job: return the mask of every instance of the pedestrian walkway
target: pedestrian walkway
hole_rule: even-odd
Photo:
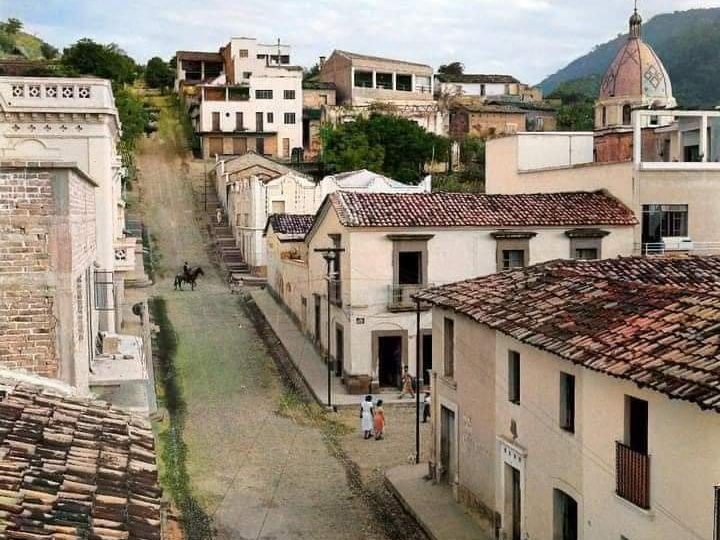
[[[257,289],[250,292],[255,303],[287,351],[293,363],[298,370],[317,401],[323,405],[327,405],[327,369],[325,361],[318,353],[313,344],[299,329],[285,310],[270,294],[266,289]],[[363,396],[349,394],[341,382],[340,378],[332,374],[331,381],[332,404],[338,407],[358,407]],[[411,398],[398,399],[399,392],[373,394],[373,398],[382,398],[385,404],[404,404],[411,406],[415,403]]]
[[[427,462],[416,465],[402,465],[386,470],[386,482],[405,508],[416,520],[432,540],[492,540],[494,536],[489,524],[484,527],[475,519],[458,503],[454,499],[451,487],[446,484],[435,484],[426,478],[428,467]]]

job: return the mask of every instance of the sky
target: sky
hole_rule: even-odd
[[[264,42],[275,42],[278,38],[292,46],[292,63],[310,67],[321,55],[329,56],[334,48],[360,53],[425,63],[435,67],[456,60],[465,63],[467,73],[508,73],[529,84],[536,84],[594,46],[627,31],[627,20],[633,9],[632,0],[384,0],[137,0],[0,0],[0,18],[17,17],[25,23],[26,30],[61,48],[83,37],[117,44],[141,63],[156,55],[169,59],[176,50],[216,50],[233,36],[255,37]],[[694,8],[720,7],[720,0],[639,0],[639,9],[646,21],[655,14]]]

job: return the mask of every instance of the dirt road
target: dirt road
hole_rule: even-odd
[[[332,453],[334,442],[348,435],[344,426],[313,410],[284,388],[272,356],[243,309],[238,296],[230,294],[206,252],[202,225],[193,208],[192,182],[202,178],[202,163],[187,158],[172,110],[163,110],[158,134],[142,143],[138,154],[140,208],[158,254],[154,295],[162,299],[167,318],[166,336],[172,337],[173,345],[167,347],[166,369],[160,374],[165,383],[165,401],[173,408],[159,425],[164,482],[177,500],[186,500],[181,509],[195,514],[187,517],[188,539],[207,536],[207,519],[220,539],[388,539],[387,529],[359,488],[348,481],[348,465]],[[172,278],[186,260],[206,271],[196,291],[173,291]],[[408,525],[406,538],[423,538]]]

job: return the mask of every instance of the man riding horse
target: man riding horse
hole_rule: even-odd
[[[183,282],[191,285],[191,290],[194,291],[197,279],[199,275],[204,275],[204,271],[199,266],[193,270],[189,265],[187,261],[186,261],[183,266],[182,274],[176,274],[174,282],[174,290],[182,290],[182,286]]]

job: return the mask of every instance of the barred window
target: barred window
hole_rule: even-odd
[[[296,122],[296,114],[294,113],[284,113],[284,124],[295,124]]]
[[[273,99],[273,90],[257,90],[256,89],[255,94],[256,99]]]

